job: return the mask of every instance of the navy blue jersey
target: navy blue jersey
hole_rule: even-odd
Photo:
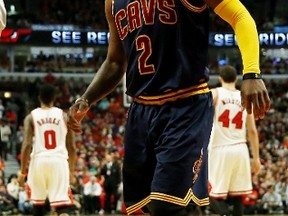
[[[202,0],[114,0],[113,5],[113,14],[116,24],[119,36],[122,41],[128,61],[128,66],[126,76],[127,82],[127,94],[133,97],[158,95],[172,91],[190,87],[208,81],[208,70],[206,67],[208,43],[208,24],[209,12]]]

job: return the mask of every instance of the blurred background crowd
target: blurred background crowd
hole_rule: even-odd
[[[38,105],[37,97],[39,86],[46,82],[53,84],[58,88],[57,106],[66,110],[86,88],[88,83],[84,76],[66,76],[72,73],[93,74],[100,65],[105,57],[106,53],[105,49],[93,48],[93,54],[87,57],[83,54],[67,53],[63,55],[47,54],[44,48],[36,54],[27,55],[14,59],[10,59],[9,48],[0,50],[0,125],[1,129],[0,162],[0,212],[29,214],[32,208],[25,189],[18,186],[16,172],[7,176],[6,162],[10,156],[20,161],[21,157],[20,150],[23,138],[23,120],[26,114]],[[91,108],[88,114],[83,121],[83,133],[76,136],[77,154],[77,163],[75,168],[72,189],[74,200],[74,210],[80,214],[125,213],[122,197],[121,170],[121,163],[123,156],[123,151],[126,117],[128,109],[123,103],[123,86],[119,85],[112,93]],[[253,184],[254,190],[252,194],[243,198],[246,214],[259,214],[288,213],[288,90],[288,64],[287,51],[284,47],[271,50],[261,47],[261,70],[264,75],[277,75],[271,78],[264,78],[272,101],[272,107],[265,119],[257,121],[260,144],[260,154],[263,168],[259,176],[253,176]],[[77,29],[107,30],[104,12],[104,0],[11,0],[6,6],[9,13],[7,28],[29,28],[32,24],[51,25],[72,25]],[[286,0],[242,0],[256,20],[259,31],[274,31],[276,27],[283,27],[288,26],[287,4]],[[236,52],[225,49],[211,49],[211,53],[217,53],[209,59],[209,68],[212,75],[216,75],[220,66],[227,63],[231,64],[241,71],[241,60]],[[211,30],[217,32],[230,32],[229,26],[211,13]],[[204,213],[209,213],[209,206],[202,209]],[[214,87],[218,83],[214,80],[210,85]],[[25,74],[29,76],[20,76],[19,73]],[[10,75],[1,76],[1,72],[6,74]],[[45,76],[36,76],[41,73]]]

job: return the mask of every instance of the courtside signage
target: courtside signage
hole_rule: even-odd
[[[57,30],[53,31],[37,31],[30,29],[4,29],[0,39],[0,43],[16,44],[37,45],[55,46],[59,45],[64,46],[68,45],[75,46],[83,46],[104,45],[108,45],[109,36],[109,32],[105,31],[98,32],[92,31],[61,31]]]
[[[109,32],[105,31],[101,31],[97,32],[93,31],[88,31],[54,30],[44,30],[22,29],[4,29],[0,38],[0,43],[13,44],[37,45],[54,46],[64,46],[68,45],[75,46],[85,46],[104,45],[108,45],[109,37]],[[286,47],[288,44],[288,33],[280,32],[259,32],[259,38],[260,46],[267,47]],[[209,46],[214,47],[233,47],[237,46],[237,41],[236,36],[232,33],[210,33],[209,38]]]
[[[259,40],[260,46],[264,46],[269,47],[267,46],[278,47],[283,47],[288,45],[288,33],[274,32],[272,33],[259,33]],[[232,33],[211,33],[209,36],[209,45],[213,47],[232,47],[237,46],[237,41],[236,36]]]

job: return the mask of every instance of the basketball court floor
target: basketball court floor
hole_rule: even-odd
[[[276,216],[288,216],[288,214],[264,214],[266,215],[262,214],[252,214],[248,215],[246,214],[243,216],[273,216],[271,215]],[[126,216],[126,214],[103,214],[105,215],[101,215],[104,216]],[[199,216],[220,216],[216,214],[207,214],[203,213]],[[150,214],[144,214],[142,215],[136,215],[139,216],[150,216]],[[88,215],[90,216],[99,216],[99,214],[92,214],[94,215]],[[89,216],[87,215],[85,215],[81,214],[78,216]]]

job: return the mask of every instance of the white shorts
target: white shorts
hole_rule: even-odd
[[[51,206],[55,207],[71,205],[72,201],[70,195],[69,171],[69,167],[67,159],[63,158],[55,157],[35,157],[37,158],[32,158],[29,165],[29,169],[27,182],[29,187],[31,191],[31,199],[34,205],[43,205],[47,197],[48,197]]]
[[[250,162],[249,151],[245,142],[240,144],[229,145],[223,146],[219,146],[209,149],[209,164],[208,168],[209,176],[209,181],[212,187],[209,196],[216,198],[221,198],[226,199],[227,195],[232,196],[239,196],[251,193],[252,189],[251,171]]]

